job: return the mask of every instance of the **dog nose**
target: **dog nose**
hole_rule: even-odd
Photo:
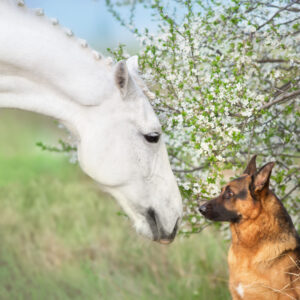
[[[207,210],[207,205],[205,204],[201,205],[199,208],[199,212],[204,215],[205,215],[205,214]]]

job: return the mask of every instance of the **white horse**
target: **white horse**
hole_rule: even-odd
[[[25,7],[23,0],[0,0],[0,108],[15,108],[43,114],[59,120],[78,138],[78,157],[81,168],[92,178],[98,182],[101,188],[115,197],[133,222],[137,232],[150,239],[164,243],[169,243],[174,239],[182,214],[182,202],[176,181],[170,166],[165,145],[161,137],[162,133],[160,124],[146,96],[148,91],[139,76],[137,58],[133,57],[126,61],[122,61],[113,66],[111,61],[105,59],[98,53],[90,49],[85,41],[75,38],[70,30],[59,27],[57,19],[47,19],[41,9],[32,11]]]

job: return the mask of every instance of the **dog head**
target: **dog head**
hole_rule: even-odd
[[[223,187],[219,196],[207,202],[199,207],[199,210],[203,216],[210,220],[217,221],[240,222],[241,220],[252,219],[256,218],[261,211],[262,201],[269,191],[269,181],[274,162],[267,163],[267,164],[257,171],[256,168],[256,155],[250,161],[242,176],[233,180]]]

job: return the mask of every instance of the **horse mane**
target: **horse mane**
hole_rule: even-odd
[[[71,30],[60,26],[58,20],[45,17],[43,10],[41,9],[32,10],[26,7],[23,0],[0,0],[0,45],[0,62],[4,67],[4,71],[22,76],[49,86],[55,87],[58,92],[63,94],[76,103],[87,106],[94,105],[99,105],[102,100],[110,93],[113,88],[113,60],[110,58],[105,58],[99,53],[88,46],[87,42],[74,36]]]

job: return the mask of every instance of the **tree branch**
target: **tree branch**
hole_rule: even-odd
[[[283,201],[284,200],[292,194],[296,189],[300,187],[300,184],[299,184],[295,186],[280,200]]]
[[[295,7],[291,7],[293,8],[289,8],[285,9],[286,11],[293,12],[300,12],[300,9],[299,9]],[[282,7],[271,4],[268,4],[265,6],[275,8],[282,9]],[[296,4],[295,2],[294,4]]]
[[[191,169],[172,169],[174,172],[179,173],[190,173],[198,171],[203,169],[207,166],[198,166],[200,167],[196,167]]]
[[[291,88],[292,84],[298,83],[300,80],[300,78],[296,78],[292,80],[294,81],[292,82],[293,81],[288,81],[288,82],[279,87],[275,87],[275,89],[278,91],[272,96],[275,98],[279,96],[289,89]]]
[[[281,63],[288,62],[288,61],[283,59],[279,59],[265,58],[266,59],[256,60],[257,63]]]
[[[276,24],[277,25],[281,25],[279,26],[283,25],[286,25],[291,23],[295,21],[300,19],[300,17],[296,17],[298,18],[295,18],[291,20],[289,20],[285,22]]]
[[[284,95],[283,95],[277,99],[271,102],[267,103],[261,107],[261,110],[267,109],[276,104],[290,100],[300,95],[300,90],[296,90],[296,91],[288,93]]]
[[[285,10],[294,4],[293,2],[291,3],[290,3],[284,7],[280,8],[273,16],[264,23],[257,28],[257,32],[258,31],[273,20],[274,18],[280,14],[280,12],[284,11]]]

